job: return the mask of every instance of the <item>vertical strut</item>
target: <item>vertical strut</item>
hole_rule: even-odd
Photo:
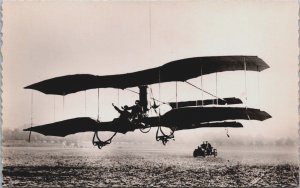
[[[55,100],[55,94],[53,98],[54,98],[54,122],[56,119],[56,111],[55,107],[56,109]]]
[[[216,103],[218,106],[218,89],[217,84],[218,80],[217,73],[216,71]]]
[[[98,99],[98,108],[97,121],[99,121],[99,88],[97,89]]]
[[[260,76],[259,72],[260,73],[257,65],[257,83],[258,81],[257,86],[258,87],[257,90],[258,90],[257,95],[257,103],[259,109],[260,107]]]
[[[31,117],[30,124],[32,128],[33,125],[33,93],[31,90]],[[31,134],[31,130],[29,133],[29,137],[28,142],[30,142]]]
[[[84,92],[84,102],[85,114],[86,116],[86,89]]]
[[[177,85],[177,80],[176,82],[176,110],[178,107],[178,97],[177,88],[178,90]]]
[[[202,64],[201,67],[201,94],[202,100],[201,98],[202,102],[202,108],[204,104],[204,103],[203,99],[204,101],[203,94],[203,81],[202,68]]]
[[[65,96],[63,94],[63,113],[64,115],[64,111],[65,101]]]
[[[159,70],[159,101],[161,101],[161,82],[160,84],[161,80],[160,69]],[[159,110],[159,121],[160,123],[160,118],[161,114],[160,111],[160,107]]]
[[[33,93],[31,90],[31,127],[33,123]]]
[[[245,82],[245,103],[247,109],[247,77],[246,72],[247,70],[245,56],[244,58],[244,74],[245,80],[244,78]]]
[[[120,98],[119,92],[119,88],[118,91],[118,93],[117,94],[118,96],[117,103],[119,107],[119,96]]]

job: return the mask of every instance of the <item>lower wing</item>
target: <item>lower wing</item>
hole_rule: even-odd
[[[212,128],[213,127],[243,127],[241,123],[235,122],[223,122],[226,120],[240,119],[251,120],[257,120],[262,121],[272,117],[267,113],[258,109],[246,108],[213,107],[190,107],[188,108],[182,108],[174,109],[159,117],[145,117],[141,122],[149,127],[153,127],[162,126],[171,128],[177,130],[192,129],[204,127]],[[109,122],[100,122],[88,117],[80,117],[78,118],[70,119],[39,126],[32,127],[24,130],[25,131],[33,131],[48,136],[59,136],[63,137],[72,134],[83,132],[87,132],[106,131],[122,133],[124,134],[129,131],[134,131],[135,129],[146,128],[141,124],[133,124],[126,120],[123,120],[118,118]]]

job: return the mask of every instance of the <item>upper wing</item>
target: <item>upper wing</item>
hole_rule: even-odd
[[[168,102],[168,104],[173,108],[179,107],[178,108],[189,106],[202,106],[203,103],[204,107],[206,105],[216,104],[220,105],[231,104],[242,104],[242,101],[240,99],[233,97],[232,98],[214,99],[199,100],[195,101],[182,101],[175,103],[177,102]]]
[[[63,76],[42,81],[25,87],[27,89],[32,89],[37,90],[46,94],[66,95],[72,93],[85,90],[97,88],[118,88],[122,89],[130,87],[134,87],[142,85],[149,85],[161,82],[179,81],[183,81],[203,75],[217,72],[241,70],[254,71],[261,71],[270,67],[265,62],[256,56],[215,56],[211,57],[197,57],[178,60],[170,62],[162,66],[141,71],[124,74],[100,76],[85,74],[79,74]]]

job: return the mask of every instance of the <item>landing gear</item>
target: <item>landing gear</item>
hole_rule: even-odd
[[[147,133],[150,132],[151,128],[151,126],[144,124],[143,126],[145,127],[141,128],[140,127],[140,131],[143,133]]]
[[[93,138],[92,142],[94,146],[97,146],[99,150],[100,149],[101,149],[105,146],[111,143],[112,140],[117,133],[115,132],[113,136],[105,141],[103,141],[99,138],[98,133],[99,132],[95,132]],[[94,139],[97,138],[97,140]]]
[[[174,132],[176,131],[171,129],[171,131],[170,135],[167,135],[162,131],[161,126],[159,126],[156,133],[156,140],[158,141],[162,141],[163,145],[166,145],[167,142],[172,139],[175,140],[174,137]],[[160,136],[158,136],[158,134],[159,130],[162,135]]]

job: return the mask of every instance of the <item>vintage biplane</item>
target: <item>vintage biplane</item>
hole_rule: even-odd
[[[165,145],[169,140],[174,138],[174,132],[188,129],[221,127],[224,128],[239,128],[244,126],[241,123],[233,120],[256,120],[263,121],[272,117],[266,112],[256,108],[228,106],[234,104],[242,104],[242,100],[235,98],[221,98],[206,91],[202,88],[191,83],[187,80],[194,78],[199,77],[213,73],[228,71],[255,71],[260,72],[270,67],[261,59],[256,56],[214,56],[212,57],[196,57],[176,60],[155,68],[124,74],[99,76],[86,74],[79,74],[57,77],[39,82],[25,87],[25,89],[31,89],[39,91],[45,94],[59,95],[63,96],[77,92],[92,89],[98,89],[98,98],[99,96],[99,88],[114,88],[123,90],[134,87],[139,87],[139,99],[135,107],[137,110],[130,111],[125,108],[121,109],[114,107],[121,113],[120,117],[116,118],[112,121],[106,122],[99,122],[99,109],[97,119],[93,119],[89,117],[80,117],[28,128],[23,131],[33,131],[48,136],[58,136],[63,137],[72,134],[89,131],[94,132],[92,143],[100,149],[104,146],[111,143],[114,136],[118,133],[126,134],[125,133],[139,129],[143,132],[149,132],[150,127],[157,127],[156,136],[156,141],[161,141]],[[166,82],[184,82],[212,96],[212,99],[189,101],[180,101],[164,102],[154,98],[149,98],[148,93],[148,87],[153,84],[165,83]],[[157,113],[157,116],[149,116],[149,109],[159,109],[161,104],[169,104],[173,109],[163,114]],[[111,138],[104,140],[99,139],[98,131],[106,131],[114,133]],[[170,134],[164,134],[162,127],[170,128]],[[126,111],[127,115],[122,116]],[[149,105],[151,101],[152,105]]]

